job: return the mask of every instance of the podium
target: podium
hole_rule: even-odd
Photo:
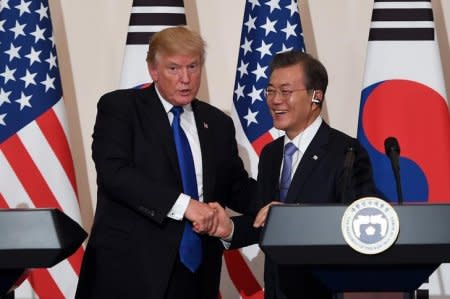
[[[81,245],[87,235],[80,225],[74,221],[58,209],[0,209],[0,298],[13,298],[13,294],[10,290],[15,283],[24,273],[28,268],[46,268],[51,267],[73,254]]]
[[[400,220],[400,231],[397,239],[393,245],[384,252],[374,255],[366,255],[353,250],[345,241],[341,231],[341,220],[347,206],[341,205],[305,205],[273,205],[268,216],[260,243],[262,250],[274,261],[279,264],[297,265],[311,270],[314,275],[326,286],[335,293],[348,292],[413,292],[443,263],[450,262],[450,205],[440,204],[406,204],[393,206]]]

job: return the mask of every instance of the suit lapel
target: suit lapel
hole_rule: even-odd
[[[286,203],[292,203],[299,202],[299,195],[305,183],[313,170],[316,169],[319,164],[326,154],[327,152],[325,145],[328,143],[329,137],[329,132],[330,128],[324,121],[310,144],[305,152],[297,169],[293,177],[286,199]]]
[[[214,190],[215,180],[215,168],[212,155],[214,154],[214,150],[212,144],[213,138],[220,138],[220,136],[213,136],[212,131],[215,129],[210,127],[214,122],[209,121],[208,114],[203,108],[199,100],[195,100],[191,104],[194,112],[197,130],[199,138],[200,144],[202,161],[203,181],[203,200],[206,202],[210,201],[212,196],[211,191]]]
[[[137,112],[140,116],[143,128],[149,137],[155,134],[159,137],[157,138],[152,138],[152,140],[160,140],[168,156],[171,165],[180,178],[180,172],[179,172],[177,156],[171,128],[167,114],[159,98],[153,84],[150,87],[140,90],[138,94],[137,107]]]
[[[269,202],[273,200],[279,200],[279,194],[280,192],[279,185],[281,166],[283,160],[284,144],[284,137],[276,139],[273,149],[274,153],[268,156],[273,158],[269,162],[269,173],[267,185],[270,186],[274,186],[272,190],[270,195]]]

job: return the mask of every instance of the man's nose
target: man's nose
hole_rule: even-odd
[[[184,83],[188,83],[190,80],[190,74],[187,68],[181,68],[179,75],[180,76],[180,80]]]
[[[270,102],[273,104],[278,104],[283,102],[283,97],[280,91],[278,91],[271,97]]]

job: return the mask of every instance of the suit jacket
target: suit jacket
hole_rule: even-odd
[[[96,166],[98,191],[96,212],[93,226],[83,261],[76,298],[150,298],[155,299],[164,297],[174,263],[176,259],[185,221],[177,221],[166,217],[182,190],[182,184],[172,132],[167,115],[156,93],[155,87],[140,90],[134,89],[114,91],[103,96],[98,103],[98,112],[93,135],[92,156]],[[232,120],[221,111],[201,101],[194,100],[192,104],[200,142],[203,168],[204,202],[214,201],[242,212],[246,211],[250,194],[256,189],[256,183],[249,178],[238,155]],[[203,261],[198,273],[201,278],[201,298],[217,298],[221,267],[222,243],[217,238],[203,237]]]
[[[286,203],[308,203],[321,204],[350,202],[361,197],[377,194],[373,183],[371,165],[367,153],[360,145],[358,141],[332,128],[324,121],[305,152],[291,182],[286,199]],[[267,256],[265,266],[265,298],[331,298],[331,293],[304,268],[289,266],[276,266]],[[284,137],[280,137],[266,146],[261,153],[258,168],[258,194],[257,201],[253,202],[253,212],[279,198],[279,182],[284,146]],[[234,218],[235,230],[231,247],[241,247],[257,241],[261,232],[252,228],[253,218],[246,216]],[[351,169],[345,166],[345,160],[350,147],[355,152],[355,160]]]

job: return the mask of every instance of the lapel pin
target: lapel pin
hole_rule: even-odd
[[[318,160],[318,156],[316,155],[315,154],[312,158],[315,160]]]
[[[208,124],[205,122],[203,122],[203,127],[206,129],[208,129]]]

